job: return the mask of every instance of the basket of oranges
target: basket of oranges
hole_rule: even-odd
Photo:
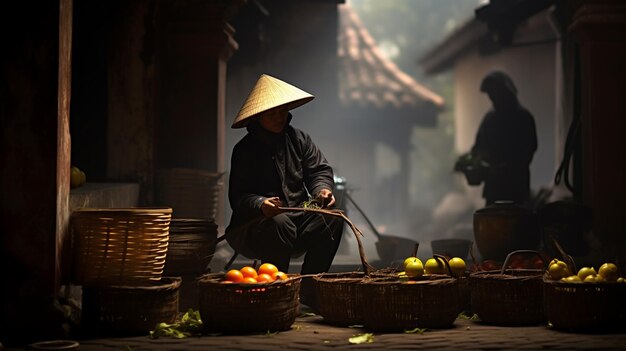
[[[537,251],[529,250],[517,250],[508,254],[500,270],[479,271],[471,274],[469,278],[472,310],[483,322],[495,325],[512,326],[535,325],[545,321],[543,305],[542,286],[542,277],[543,271],[542,267],[546,265],[544,258]],[[511,268],[510,264],[513,257],[524,257],[521,255],[532,255],[529,257],[538,259],[536,268]]]
[[[200,299],[199,308],[205,330],[209,332],[220,332],[235,333],[275,331],[288,330],[294,322],[299,312],[299,296],[301,276],[283,273],[278,270],[276,266],[270,263],[264,263],[257,269],[251,266],[247,266],[240,269],[232,269],[225,273],[217,273],[204,275],[198,281]]]

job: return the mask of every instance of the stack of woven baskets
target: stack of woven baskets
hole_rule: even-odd
[[[179,168],[158,170],[156,176],[156,201],[159,205],[173,208],[169,245],[165,267],[166,275],[178,275],[189,278],[196,277],[208,272],[208,266],[215,252],[217,241],[217,226],[214,220],[217,214],[219,194],[223,186],[222,179],[224,173],[215,173],[197,169]],[[186,283],[183,290],[188,290]]]
[[[144,334],[153,329],[158,322],[174,322],[178,313],[178,291],[181,281],[180,277],[163,277],[169,238],[169,230],[172,208],[121,208],[95,209],[85,208],[73,212],[71,221],[74,245],[74,267],[73,282],[83,287],[81,324],[86,334],[110,335],[127,334]]]
[[[219,194],[223,186],[222,178],[224,173],[215,173],[197,169],[177,168],[172,169],[162,169],[157,171],[156,178],[156,201],[158,205],[172,207],[173,211],[173,217],[179,218],[215,219],[217,213]]]
[[[216,249],[217,241],[217,225],[213,219],[184,218],[172,218],[170,228],[169,243],[167,251],[167,259],[165,263],[165,274],[171,276],[200,276],[208,271],[208,266]]]

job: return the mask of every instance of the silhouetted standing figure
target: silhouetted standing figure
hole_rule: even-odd
[[[471,154],[482,160],[485,167],[483,194],[487,206],[499,200],[509,200],[519,204],[524,204],[529,200],[530,190],[530,172],[529,167],[537,147],[537,138],[534,117],[519,102],[517,98],[517,90],[511,78],[506,73],[495,71],[488,74],[481,83],[480,90],[488,95],[493,105],[483,118],[477,133],[474,145],[471,150]]]

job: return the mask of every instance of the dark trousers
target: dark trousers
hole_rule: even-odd
[[[280,213],[272,218],[264,218],[249,230],[246,235],[245,244],[250,251],[254,252],[256,257],[264,262],[270,262],[277,266],[279,270],[287,273],[290,261],[292,257],[305,254],[304,260],[300,274],[311,274],[323,272],[327,272],[331,265],[341,240],[343,229],[343,219],[310,212]]]

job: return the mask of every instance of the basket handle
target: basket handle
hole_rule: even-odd
[[[417,257],[417,253],[419,246],[419,242],[415,244],[413,250],[411,254],[411,257]]]
[[[571,255],[567,254],[559,243],[554,236],[551,235],[549,236],[554,246],[561,256],[564,262],[566,263],[569,268],[571,272],[577,272],[576,266],[574,261]]]
[[[449,260],[445,256],[438,254],[433,254],[433,257],[436,259],[440,259],[444,262],[447,269],[450,274],[451,277],[455,277],[454,276],[452,273],[451,269],[449,265]]]
[[[512,256],[516,254],[532,254],[538,256],[542,261],[544,265],[544,269],[545,267],[546,269],[548,264],[546,260],[538,251],[534,250],[517,250],[510,252],[505,259],[505,260],[501,268],[500,274],[504,274],[505,271]]]

